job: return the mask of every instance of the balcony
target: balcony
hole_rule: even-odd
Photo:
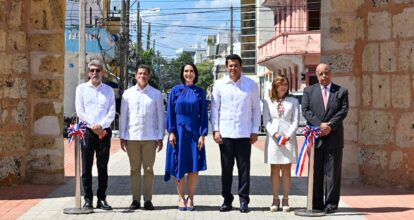
[[[290,4],[290,0],[262,0],[262,6],[267,7],[281,6],[285,6],[289,4]]]
[[[320,31],[309,31],[307,32],[296,32],[282,33],[274,37],[265,43],[258,47],[258,63],[262,64],[275,58],[284,55],[297,55],[316,54],[320,54],[320,46],[321,48],[320,39]]]

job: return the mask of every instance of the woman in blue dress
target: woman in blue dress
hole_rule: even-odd
[[[191,63],[185,63],[181,70],[181,79],[182,83],[173,87],[169,96],[167,108],[167,127],[169,134],[169,141],[167,145],[165,173],[164,180],[167,181],[170,179],[171,175],[176,177],[176,182],[179,198],[178,209],[181,211],[194,211],[194,196],[198,180],[198,172],[207,169],[206,164],[205,147],[205,137],[208,132],[208,120],[206,96],[205,91],[199,87],[195,86],[198,79],[198,72],[196,66]],[[188,190],[187,188],[188,196],[185,200],[184,188],[185,187],[185,174],[187,174]]]

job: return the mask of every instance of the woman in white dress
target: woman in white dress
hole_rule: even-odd
[[[285,76],[278,76],[273,80],[271,90],[268,98],[263,101],[263,122],[266,128],[267,134],[265,149],[265,163],[270,164],[271,168],[271,178],[272,184],[273,202],[270,208],[272,212],[279,210],[280,205],[279,194],[280,178],[283,182],[283,188],[282,211],[290,211],[288,199],[291,183],[291,168],[292,164],[297,162],[297,149],[296,130],[298,126],[299,114],[299,104],[296,98],[288,96],[289,92],[289,82]]]

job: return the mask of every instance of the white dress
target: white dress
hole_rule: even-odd
[[[263,122],[266,128],[267,136],[265,146],[265,154],[264,159],[265,163],[270,164],[291,164],[297,162],[297,149],[296,130],[298,126],[299,114],[299,104],[297,98],[287,96],[282,103],[284,107],[284,111],[282,116],[280,118],[277,108],[278,104],[276,101],[272,102],[269,97],[263,101]],[[283,133],[291,139],[284,145],[279,146],[276,140],[273,136],[276,133],[280,134]]]

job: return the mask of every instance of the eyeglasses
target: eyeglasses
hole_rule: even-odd
[[[88,71],[93,72],[100,73],[102,71],[99,69],[91,69]]]

